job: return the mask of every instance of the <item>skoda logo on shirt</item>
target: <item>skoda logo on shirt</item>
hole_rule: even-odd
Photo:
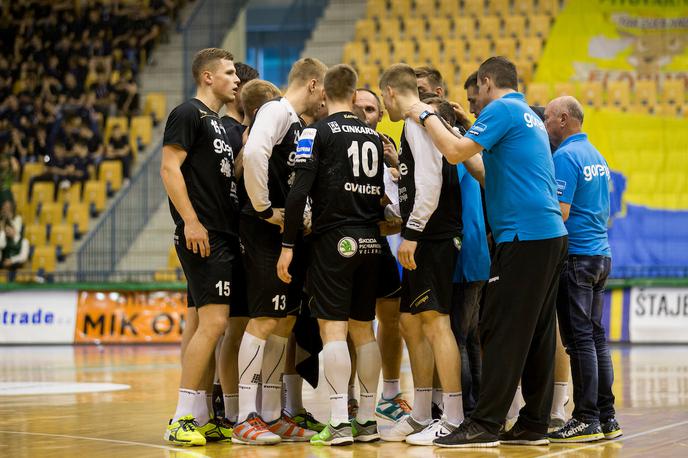
[[[357,251],[357,242],[353,238],[349,237],[345,237],[339,240],[337,248],[339,253],[342,257],[349,258],[355,255]]]

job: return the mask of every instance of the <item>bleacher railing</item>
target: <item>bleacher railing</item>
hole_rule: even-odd
[[[77,263],[76,282],[94,282],[106,281],[111,278],[117,265],[146,225],[150,217],[159,207],[166,195],[160,177],[160,171],[162,140],[154,148],[150,149],[148,155],[142,158],[144,162],[128,184],[118,193],[109,209],[93,230],[89,232],[77,255]]]

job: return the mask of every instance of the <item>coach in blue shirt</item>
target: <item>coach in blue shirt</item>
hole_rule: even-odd
[[[518,81],[515,65],[504,57],[492,57],[483,62],[478,71],[479,103],[484,107],[475,123],[464,137],[459,139],[449,133],[427,105],[416,104],[408,115],[424,124],[436,146],[451,163],[463,162],[471,174],[485,185],[488,218],[496,244],[480,325],[483,356],[482,378],[478,403],[472,416],[451,434],[435,440],[434,444],[447,447],[487,447],[502,444],[545,445],[549,443],[546,437],[553,391],[555,336],[555,308],[558,279],[567,251],[567,237],[557,199],[552,157],[544,124],[525,102],[523,95],[517,92]],[[510,431],[498,435],[520,380],[526,404],[521,410],[518,421]]]
[[[583,117],[582,106],[574,97],[566,96],[551,101],[545,109],[546,126],[551,142],[556,148],[554,160],[558,199],[569,236],[568,257],[560,279],[557,306],[561,336],[570,358],[574,391],[573,398],[575,406],[571,419],[563,428],[550,434],[550,442],[586,442],[597,439],[618,437],[622,432],[615,418],[613,385],[613,370],[602,320],[604,290],[611,266],[611,256],[607,234],[610,205],[609,191],[610,171],[604,158],[589,141],[587,135],[581,132]]]

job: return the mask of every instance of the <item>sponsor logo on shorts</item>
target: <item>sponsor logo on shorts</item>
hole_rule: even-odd
[[[358,246],[356,240],[350,237],[345,237],[340,239],[337,246],[338,251],[342,257],[349,258],[355,255],[357,251]]]
[[[375,238],[358,238],[358,253],[363,255],[370,254],[382,254],[382,247],[379,241]]]

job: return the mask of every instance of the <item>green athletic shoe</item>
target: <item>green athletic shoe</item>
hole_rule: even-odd
[[[288,414],[295,423],[302,428],[318,432],[321,432],[326,426],[326,425],[318,421],[313,417],[311,413],[303,409],[296,414],[292,416]]]
[[[201,446],[206,445],[206,439],[202,433],[197,430],[198,426],[193,416],[187,415],[174,422],[170,421],[164,435],[164,440],[180,445],[188,445],[186,446],[196,445]]]
[[[354,419],[351,423],[352,432],[353,436],[355,442],[371,442],[379,440],[380,438],[377,427],[377,422],[373,420],[368,421],[364,423],[359,423]]]
[[[329,424],[320,432],[311,438],[310,441],[311,445],[324,445],[331,446],[350,445],[354,443],[352,428],[350,423],[343,423],[336,426]]]

